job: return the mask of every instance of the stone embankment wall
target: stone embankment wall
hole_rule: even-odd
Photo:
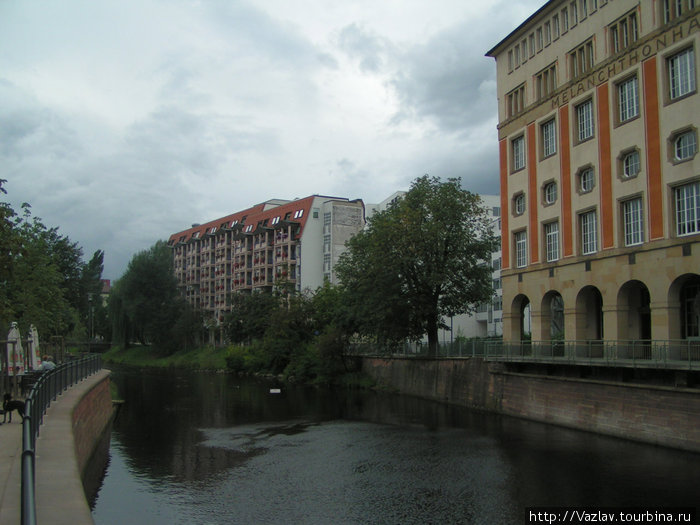
[[[558,425],[660,445],[700,452],[700,392],[696,389],[637,384],[548,375],[516,373],[497,363],[488,363],[479,358],[433,360],[412,358],[362,358],[362,370],[381,384],[397,389],[401,393]]]
[[[85,393],[73,410],[72,415],[72,422],[75,450],[79,471],[84,478],[90,460],[98,446],[103,440],[104,434],[111,429],[111,422],[113,412],[109,378],[108,376]]]

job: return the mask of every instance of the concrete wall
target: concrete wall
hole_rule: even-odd
[[[381,384],[397,389],[401,393],[558,425],[660,445],[700,452],[700,392],[696,389],[634,384],[618,382],[511,372],[503,365],[485,362],[478,358],[433,360],[410,358],[406,359],[362,358],[362,370]]]

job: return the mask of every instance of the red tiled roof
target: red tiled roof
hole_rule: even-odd
[[[300,223],[300,233],[302,232],[309,216],[314,199],[319,196],[313,195],[302,199],[299,199],[265,210],[266,203],[262,203],[242,211],[201,224],[171,235],[168,244],[173,245],[181,241],[186,242],[198,234],[195,238],[201,238],[215,226],[217,230],[225,224],[229,228],[234,220],[241,223],[245,217],[245,226],[253,225],[251,232],[255,230],[260,222],[268,219],[267,227],[273,227],[272,220],[276,217],[285,220],[285,215],[290,214],[288,221]]]

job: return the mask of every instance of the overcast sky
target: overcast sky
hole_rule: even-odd
[[[33,214],[83,246],[86,261],[97,248],[106,251],[104,278],[119,279],[132,255],[196,222],[206,222],[272,198],[291,199],[318,194],[360,199],[375,204],[425,173],[442,177],[462,177],[464,188],[483,194],[498,194],[495,62],[483,55],[543,4],[543,0],[263,0],[257,1],[211,0],[0,0],[0,176],[9,194],[0,198],[18,208],[22,202],[31,203]]]

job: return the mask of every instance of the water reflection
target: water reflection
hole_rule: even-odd
[[[114,424],[111,463],[93,511],[96,524],[147,523],[151,525],[179,523],[525,523],[524,507],[543,505],[694,505],[700,480],[700,456],[393,395],[283,387],[281,394],[269,394],[270,384],[226,375],[141,372],[119,369],[112,375],[127,403]],[[133,495],[143,507],[137,517],[122,503]]]

